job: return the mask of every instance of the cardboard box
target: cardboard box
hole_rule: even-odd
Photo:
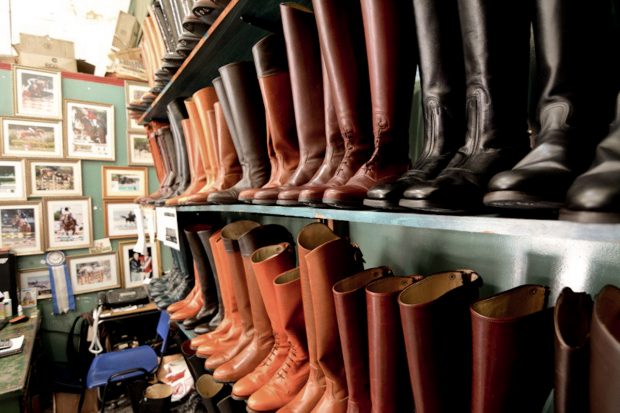
[[[129,49],[136,46],[140,30],[140,26],[136,18],[131,14],[120,11],[118,18],[112,45],[117,50]]]
[[[37,36],[28,34],[20,33],[20,43],[13,46],[18,52],[18,56],[17,60],[18,64],[26,66],[59,70],[73,72],[77,72],[77,64],[75,58],[73,42],[69,41],[51,38],[47,36]]]

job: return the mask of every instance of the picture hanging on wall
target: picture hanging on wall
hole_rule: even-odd
[[[36,307],[37,303],[37,288],[28,288],[26,289],[21,289],[20,294],[20,305],[24,308],[29,308]]]
[[[123,288],[129,288],[144,285],[143,281],[159,273],[159,253],[158,248],[154,248],[151,243],[146,243],[144,254],[138,252],[134,250],[137,241],[133,241],[119,242],[118,246],[119,264],[122,276],[122,282]]]
[[[68,266],[74,294],[79,294],[96,291],[111,289],[120,287],[120,282],[118,272],[118,268],[117,257],[115,253],[106,253],[102,254],[98,254],[68,257]]]
[[[86,248],[92,245],[93,238],[91,208],[91,199],[87,197],[77,197],[73,198],[53,199],[45,199],[47,230],[47,244],[48,250],[62,250],[82,248]]]
[[[115,135],[114,104],[108,104],[70,100],[65,100],[65,129],[67,153],[68,158],[110,161],[115,161]]]
[[[82,176],[81,161],[66,161],[28,160],[28,171],[29,195],[35,197],[82,196]]]
[[[148,185],[148,169],[145,167],[129,167],[107,166],[102,166],[102,178],[103,198],[121,198],[128,199],[147,195]]]
[[[34,157],[51,158],[63,158],[62,122],[55,120],[42,120],[12,117],[4,117],[1,119],[2,125],[2,138],[1,142],[2,156],[11,157],[30,158]]]
[[[147,135],[142,133],[128,133],[127,143],[128,141],[128,161],[129,165],[138,165],[153,166],[154,163]]]
[[[62,84],[60,72],[56,71],[29,68],[18,66],[14,66],[14,73],[13,73],[15,97],[15,114],[21,116],[47,118],[54,118],[58,119],[62,118]]]
[[[51,283],[48,268],[35,268],[31,269],[18,270],[18,274],[20,285],[22,291],[26,289],[33,288],[37,289],[37,298],[40,299],[50,298],[52,296],[51,287]]]
[[[0,201],[17,200],[26,200],[25,162],[22,160],[0,160]]]
[[[137,217],[134,211],[137,206],[135,203],[130,202],[105,200],[104,203],[104,218],[105,236],[111,239],[135,237],[137,236]]]
[[[41,202],[26,201],[19,203],[4,203],[0,204],[0,247],[8,248],[17,255],[29,255],[40,254],[44,252],[42,209]]]
[[[150,90],[150,88],[147,83],[138,82],[130,81],[125,81],[125,98],[126,106],[132,102],[141,100],[142,96]],[[144,132],[144,127],[139,124],[136,120],[130,117],[129,111],[127,111],[127,130],[130,131]]]

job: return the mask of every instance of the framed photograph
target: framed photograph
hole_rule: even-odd
[[[44,252],[42,208],[41,202],[24,201],[20,203],[0,203],[0,247],[8,248],[13,251],[16,255],[29,255],[40,254]]]
[[[102,166],[102,178],[103,198],[133,198],[147,195],[148,187],[148,169],[145,167],[129,167],[107,166]]]
[[[154,163],[147,135],[142,133],[128,133],[127,144],[128,142],[128,161],[129,165],[140,165],[153,166]]]
[[[38,160],[28,160],[28,190],[29,196],[38,197],[82,196],[82,174],[81,161],[60,161]]]
[[[107,104],[69,100],[65,100],[65,130],[67,153],[68,158],[84,159],[108,161],[115,161],[115,117],[113,104]]]
[[[119,242],[118,247],[119,266],[121,271],[123,288],[129,288],[143,285],[144,280],[153,276],[159,274],[159,251],[157,242],[155,249],[151,243],[146,243],[144,255],[134,250],[136,241],[131,241]]]
[[[112,289],[120,287],[120,282],[118,274],[118,268],[117,257],[115,253],[98,254],[77,256],[72,256],[68,257],[68,265],[74,294],[79,294],[96,291]]]
[[[36,288],[28,288],[20,290],[20,304],[23,308],[27,308],[36,307],[37,303],[37,295],[38,293]]]
[[[62,250],[82,248],[87,248],[92,245],[93,237],[91,209],[91,199],[87,197],[77,197],[73,198],[53,199],[45,199],[47,230],[47,244],[48,250]]]
[[[134,101],[140,101],[143,95],[148,92],[150,88],[147,83],[138,82],[132,81],[125,81],[125,101],[127,105]],[[144,132],[144,127],[138,124],[135,119],[132,119],[127,113],[127,131],[133,131]]]
[[[22,160],[0,160],[0,201],[17,200],[26,200],[26,189],[25,185],[26,181],[25,176],[25,162]]]
[[[60,72],[48,70],[36,69],[18,66],[14,66],[14,76],[15,114],[19,116],[50,118],[54,118],[58,119],[62,118],[62,89],[61,76]]]
[[[11,117],[5,117],[1,119],[2,127],[2,140],[1,151],[3,157],[33,158],[39,157],[44,158],[63,158],[62,120],[42,120]]]
[[[18,274],[20,285],[20,289],[23,291],[27,289],[37,289],[37,299],[44,299],[52,297],[51,286],[51,282],[48,268],[36,268],[34,269],[27,269],[19,270]]]
[[[138,206],[137,204],[129,202],[104,200],[104,220],[105,236],[111,239],[126,238],[136,237],[138,235],[137,220],[137,216],[135,210]]]

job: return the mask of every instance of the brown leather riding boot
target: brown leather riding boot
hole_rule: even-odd
[[[218,159],[220,167],[214,187],[217,190],[222,190],[230,188],[238,182],[241,177],[241,168],[225,118],[220,103],[214,104],[214,111],[216,122],[216,135],[217,139],[214,144],[217,148],[218,154]]]
[[[255,334],[250,300],[243,261],[239,249],[239,238],[252,229],[261,225],[257,222],[242,220],[226,225],[222,230],[221,234],[230,271],[229,274],[234,291],[240,318],[243,326],[243,330],[237,341],[232,345],[223,350],[209,356],[205,364],[206,368],[212,370],[218,367],[232,359],[251,343]]]
[[[154,130],[154,136],[161,152],[166,172],[166,175],[160,185],[159,189],[155,193],[151,194],[143,199],[141,199],[141,203],[151,205],[155,203],[159,200],[171,196],[175,185],[176,175],[176,165],[174,159],[174,146],[171,142],[170,129],[168,125],[164,125]]]
[[[246,399],[268,382],[286,359],[289,351],[289,346],[284,328],[279,314],[274,292],[274,281],[280,274],[293,268],[295,264],[295,255],[294,251],[289,243],[281,243],[260,248],[253,253],[251,259],[254,272],[266,310],[270,320],[274,338],[274,343],[270,353],[253,371],[236,382],[232,391],[233,396],[238,399]]]
[[[471,320],[469,309],[472,303],[478,299],[482,278],[472,270],[458,270],[430,275],[406,289],[399,296],[399,305],[408,363],[410,379],[415,405],[415,411],[421,413],[436,413],[445,412],[462,413],[469,412],[471,405]]]
[[[415,72],[415,53],[402,50],[415,51],[414,23],[412,3],[395,0],[362,0],[361,5],[365,32],[372,106],[372,115],[374,138],[374,152],[368,161],[343,186],[329,189],[324,193],[323,202],[331,206],[342,207],[361,207],[367,192],[374,185],[394,181],[410,167],[409,152],[409,122]]]
[[[326,382],[325,391],[312,411],[316,413],[333,413],[346,412],[348,395],[341,343],[339,337],[332,287],[336,282],[362,269],[360,251],[346,240],[339,237],[326,226],[319,223],[314,223],[306,226],[300,233],[298,240],[299,246],[308,251],[305,257],[315,319],[317,357],[318,363],[325,375]]]
[[[590,412],[595,413],[609,413],[616,412],[620,403],[620,363],[620,288],[608,284],[599,292],[595,302],[591,328],[590,379]]]
[[[248,296],[250,302],[252,322],[254,333],[252,339],[241,351],[228,361],[220,366],[214,371],[213,375],[216,380],[224,382],[233,382],[252,372],[270,353],[274,344],[274,338],[270,320],[259,288],[251,261],[251,256],[258,248],[283,242],[292,243],[292,237],[286,228],[280,225],[271,224],[256,227],[241,235],[238,239],[238,244],[244,270]]]
[[[472,413],[517,413],[541,411],[553,385],[553,308],[547,308],[548,287],[537,285],[523,285],[477,302],[471,306],[473,359],[472,368]]]
[[[365,287],[370,283],[381,278],[394,276],[390,267],[378,267],[363,271],[337,282],[333,287],[333,292],[339,332],[342,345],[344,364],[347,382],[348,395],[348,412],[371,413],[370,388],[368,361],[368,321],[366,315],[366,298]]]
[[[266,384],[250,396],[247,405],[249,410],[260,412],[274,411],[289,403],[302,388],[308,379],[309,367],[301,289],[300,272],[298,267],[283,273],[274,280],[274,290],[278,312],[289,344],[289,349],[286,360]]]
[[[251,203],[256,193],[263,189],[273,188],[277,186],[280,173],[279,172],[279,166],[273,142],[270,126],[268,124],[267,129],[267,140],[266,147],[270,168],[270,174],[268,182],[260,187],[246,189],[240,192],[238,199],[240,202]]]
[[[419,276],[400,276],[384,278],[373,282],[366,287],[367,312],[368,324],[368,342],[370,389],[371,411],[375,413],[385,413],[408,412],[412,411],[413,403],[411,388],[406,379],[408,375],[405,346],[397,299],[399,293],[423,277]]]
[[[161,188],[167,176],[168,172],[160,146],[157,141],[155,130],[159,127],[157,122],[150,122],[147,126],[147,136],[151,153],[153,157],[154,164],[159,184],[159,186],[157,190],[149,195],[136,198],[133,202],[144,204],[149,199],[158,198],[161,192]]]
[[[590,335],[593,307],[593,301],[588,293],[575,293],[569,287],[565,287],[556,301],[554,316],[555,332],[555,379],[554,404],[556,413],[576,413],[580,412],[587,413],[589,409],[589,378],[590,356]]]

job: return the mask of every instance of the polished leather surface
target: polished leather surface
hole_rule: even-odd
[[[443,412],[469,412],[471,396],[471,345],[472,339],[469,306],[478,299],[482,278],[472,270],[458,270],[429,275],[406,289],[398,297],[410,376],[416,412],[424,413]]]
[[[234,203],[242,190],[255,187],[259,187],[265,184],[269,175],[269,169],[267,157],[265,133],[266,129],[264,108],[261,97],[255,70],[253,64],[246,62],[237,62],[219,68],[226,97],[225,102],[220,94],[221,86],[215,85],[221,105],[233,138],[243,173],[241,180],[235,185],[229,189],[213,193],[208,198],[209,202],[222,203]],[[226,115],[228,110],[230,116]]]
[[[617,411],[620,404],[620,395],[618,391],[620,384],[620,288],[608,285],[601,290],[596,298],[595,302],[591,328],[590,384],[590,412],[595,413],[611,413]]]
[[[416,63],[414,25],[412,6],[411,2],[368,0],[361,0],[361,7],[364,26],[370,83],[374,145],[374,152],[370,158],[343,187],[330,188],[324,193],[323,203],[334,206],[361,206],[369,188],[377,184],[393,181],[405,172],[410,165],[409,154],[409,122]]]
[[[530,284],[520,286],[475,303],[471,306],[473,359],[472,370],[472,413],[501,412],[509,413],[541,411],[553,385],[553,308],[546,308],[549,291],[548,287]]]
[[[554,404],[556,413],[576,413],[580,412],[587,413],[589,409],[589,377],[590,343],[590,328],[592,316],[593,302],[589,294],[585,293],[575,293],[569,287],[565,287],[556,301],[554,316],[555,336],[555,379]]]
[[[216,158],[215,151],[211,142],[217,138],[213,134],[208,115],[213,108],[218,99],[217,95],[213,87],[207,87],[194,92],[193,97],[199,118],[199,124],[202,131],[202,138],[200,148],[203,157],[209,161],[205,165],[205,173],[207,177],[207,181],[200,192],[205,193],[213,188],[217,171],[219,166]]]
[[[458,0],[465,66],[466,92],[466,122],[467,128],[464,145],[460,148],[443,171],[432,182],[413,185],[405,190],[401,206],[425,211],[449,213],[464,212],[479,209],[490,178],[498,172],[511,168],[521,159],[528,149],[527,120],[527,105],[530,17],[528,7],[508,8],[492,0]]]
[[[220,170],[214,186],[219,190],[226,189],[237,183],[241,177],[241,168],[226,120],[221,105],[215,103],[214,112],[216,121],[217,141],[216,140],[219,160]]]
[[[365,287],[370,283],[381,278],[393,276],[392,270],[386,266],[368,269],[337,282],[332,288],[341,343],[348,390],[348,403],[347,412],[367,413],[371,411],[369,370],[368,365],[369,354],[368,349],[368,324],[366,314],[366,298]]]

